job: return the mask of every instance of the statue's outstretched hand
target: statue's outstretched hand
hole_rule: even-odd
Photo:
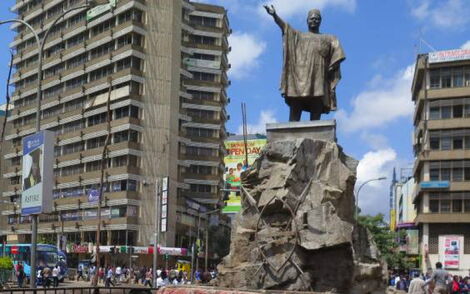
[[[276,9],[275,11],[274,5],[268,6],[270,5],[264,5],[264,7],[269,15],[274,16],[276,13]]]

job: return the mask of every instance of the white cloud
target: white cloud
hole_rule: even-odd
[[[388,145],[388,138],[385,136],[381,134],[366,132],[362,132],[361,135],[361,139],[363,140],[370,146],[374,149],[383,149],[387,147]]]
[[[274,111],[270,110],[262,110],[260,113],[259,119],[257,123],[255,124],[247,124],[247,130],[248,134],[265,134],[266,132],[266,124],[269,123],[273,123],[277,122]],[[238,129],[238,134],[243,134],[243,127],[241,124]]]
[[[461,46],[461,49],[470,49],[470,40],[468,41]]]
[[[246,33],[233,33],[229,38],[229,43],[232,49],[228,56],[231,67],[230,73],[233,78],[240,79],[249,76],[250,72],[254,69],[260,64],[258,59],[265,50],[266,46],[265,42],[258,39],[253,35]]]
[[[274,5],[279,15],[284,18],[290,18],[294,16],[302,16],[307,17],[307,12],[311,9],[315,8],[321,10],[329,6],[336,6],[344,9],[350,12],[354,11],[356,7],[356,0],[270,0],[263,3],[269,5]],[[259,11],[265,15],[267,15],[263,7],[260,7]]]
[[[411,14],[424,23],[429,24],[437,28],[448,29],[461,29],[465,27],[465,25],[469,23],[470,19],[467,15],[470,15],[470,8],[467,0],[419,0],[412,2],[415,7],[412,7]]]
[[[363,214],[369,214],[374,215],[378,213],[388,214],[388,197],[389,193],[390,177],[393,167],[396,163],[397,155],[394,149],[389,148],[367,152],[360,161],[357,170],[357,178],[356,189],[367,180],[374,179],[385,176],[388,179],[379,181],[373,181],[364,185],[360,192],[356,197],[359,196],[359,206]]]
[[[399,118],[410,116],[413,112],[413,104],[411,100],[411,85],[413,77],[414,65],[411,65],[400,71],[390,78],[384,78],[378,75],[373,78],[368,88],[352,99],[353,110],[349,113],[343,109],[337,110],[336,117],[340,123],[342,129],[348,132],[370,129],[380,127]]]

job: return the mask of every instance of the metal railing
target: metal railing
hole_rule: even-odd
[[[15,294],[153,294],[157,292],[156,288],[130,287],[121,287],[117,286],[115,287],[74,287],[52,288],[37,288],[33,289],[27,288],[17,288],[5,290],[0,290],[0,294],[6,293]]]

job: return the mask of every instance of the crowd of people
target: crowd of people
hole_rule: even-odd
[[[438,262],[436,264],[436,268],[432,273],[420,274],[416,273],[411,276],[403,274],[392,274],[389,280],[391,286],[395,287],[398,290],[404,291],[413,294],[470,294],[470,277],[453,276],[443,269],[442,263]]]
[[[118,285],[122,283],[129,284],[141,284],[153,288],[158,288],[170,285],[183,285],[192,283],[189,274],[185,271],[179,271],[173,268],[165,269],[158,269],[155,273],[151,267],[126,267],[116,266],[100,267],[97,271],[96,266],[92,265],[87,269],[80,267],[77,270],[77,281],[81,279],[93,282],[97,274],[98,283],[102,284],[106,287],[110,287]],[[194,271],[193,283],[207,283],[217,276],[216,270],[205,272],[201,270]],[[84,275],[85,270],[89,275]]]
[[[47,266],[39,266],[37,271],[36,280],[36,284],[45,288],[50,288],[51,286],[58,287],[59,285],[60,266],[58,265],[51,268]],[[26,276],[22,262],[18,262],[15,267],[15,274],[17,281],[18,287],[22,288],[24,286],[24,282],[26,278]]]

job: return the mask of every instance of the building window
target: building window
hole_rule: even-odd
[[[441,200],[440,203],[440,212],[450,212],[451,210],[451,201],[449,200]]]

